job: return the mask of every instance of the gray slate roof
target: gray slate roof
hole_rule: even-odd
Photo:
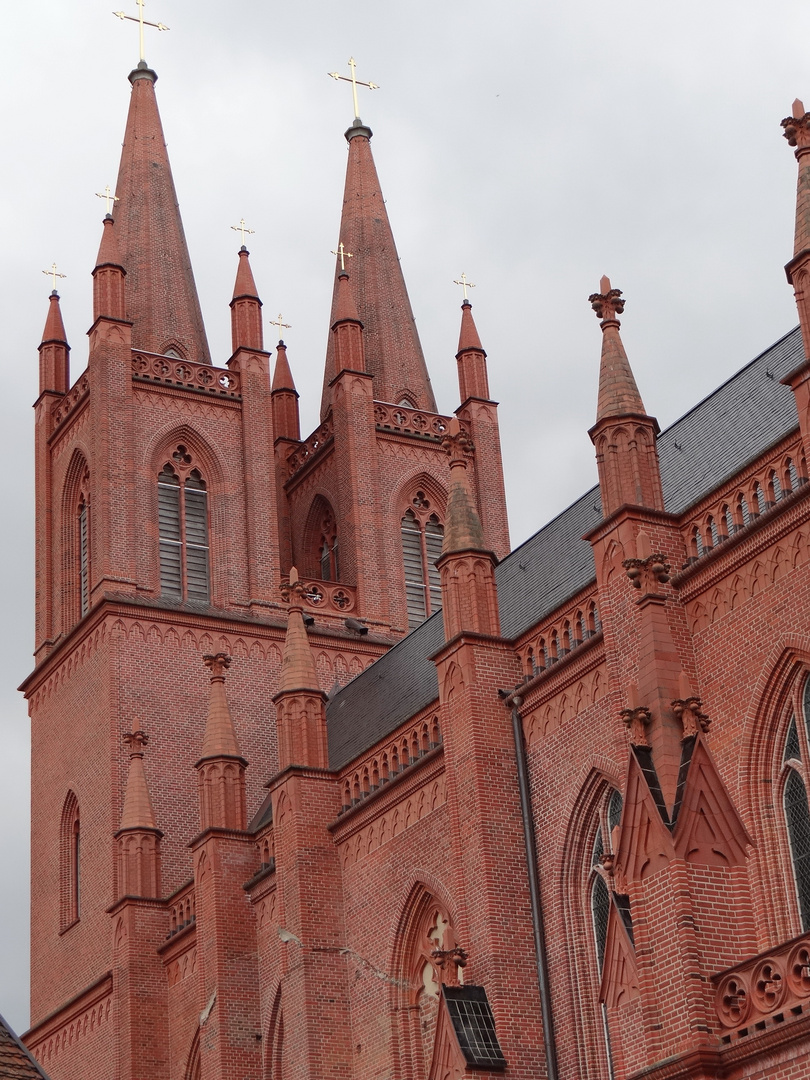
[[[671,513],[682,513],[798,426],[793,391],[779,380],[803,361],[803,350],[798,327],[770,347],[661,434],[658,441],[665,506]],[[441,611],[419,626],[338,693],[327,708],[330,766],[338,770],[438,697],[436,669],[429,657],[441,647],[444,639]],[[506,557],[496,569],[502,634],[513,639],[546,617],[595,579],[591,545],[581,538],[602,519],[599,487],[595,486]]]

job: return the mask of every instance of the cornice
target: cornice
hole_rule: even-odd
[[[22,1037],[27,1046],[36,1045],[48,1038],[72,1020],[89,1009],[111,993],[113,989],[113,975],[111,970],[106,972],[92,983],[30,1028]]]

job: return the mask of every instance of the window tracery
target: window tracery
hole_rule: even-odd
[[[440,575],[436,563],[441,555],[444,531],[443,525],[423,490],[417,490],[401,520],[404,571],[409,628],[416,626],[442,607]]]
[[[158,477],[158,514],[161,596],[207,603],[210,598],[210,582],[207,485],[186,446],[180,443],[163,467]]]

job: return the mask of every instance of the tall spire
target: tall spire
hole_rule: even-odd
[[[608,278],[604,275],[600,282],[601,292],[590,295],[589,301],[601,323],[602,343],[597,414],[596,422],[589,434],[596,448],[603,512],[606,517],[624,505],[634,505],[660,510],[664,508],[656,439],[659,430],[657,421],[646,413],[620,335],[620,325],[617,315],[623,312],[625,303],[621,291],[612,287]]]
[[[54,289],[50,295],[48,312],[39,351],[40,393],[51,391],[62,394],[66,393],[69,387],[69,348],[61,312],[58,292]]]
[[[116,230],[127,278],[127,313],[133,323],[132,338],[134,347],[160,354],[173,347],[194,362],[210,362],[208,345],[155,95],[156,74],[142,60],[131,74],[132,92],[116,189]]]
[[[240,250],[233,297],[230,304],[232,329],[232,348],[234,353],[241,347],[250,349],[263,350],[263,336],[261,310],[262,303],[259,297],[250,265],[248,249],[243,245]]]
[[[405,399],[415,407],[435,412],[436,405],[370,147],[371,130],[357,118],[346,133],[349,153],[339,240],[353,256],[351,288],[364,329],[368,372],[373,378],[375,399],[397,403]],[[325,416],[331,404],[330,382],[337,373],[334,335],[329,336],[321,414]],[[330,326],[335,324],[340,300],[340,272],[337,268]]]

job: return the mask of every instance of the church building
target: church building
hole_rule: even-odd
[[[465,297],[457,350],[458,406],[452,416],[438,412],[374,162],[371,129],[357,117],[346,132],[348,157],[319,427],[301,435],[294,369],[283,341],[266,349],[262,303],[244,243],[234,263],[231,356],[210,355],[158,110],[155,72],[142,60],[135,69],[114,202],[101,227],[87,360],[71,367],[58,294],[52,291],[40,351],[36,409],[36,664],[23,685],[33,723],[31,1029],[22,1037],[41,1074],[55,1080],[616,1080],[796,1080],[810,1072],[810,555],[810,116],[798,100],[782,126],[800,169],[794,253],[787,267],[801,323],[663,433],[643,401],[622,343],[623,292],[604,276],[591,297],[598,407],[591,430],[600,483],[510,554],[496,403],[490,397],[485,349]]]

